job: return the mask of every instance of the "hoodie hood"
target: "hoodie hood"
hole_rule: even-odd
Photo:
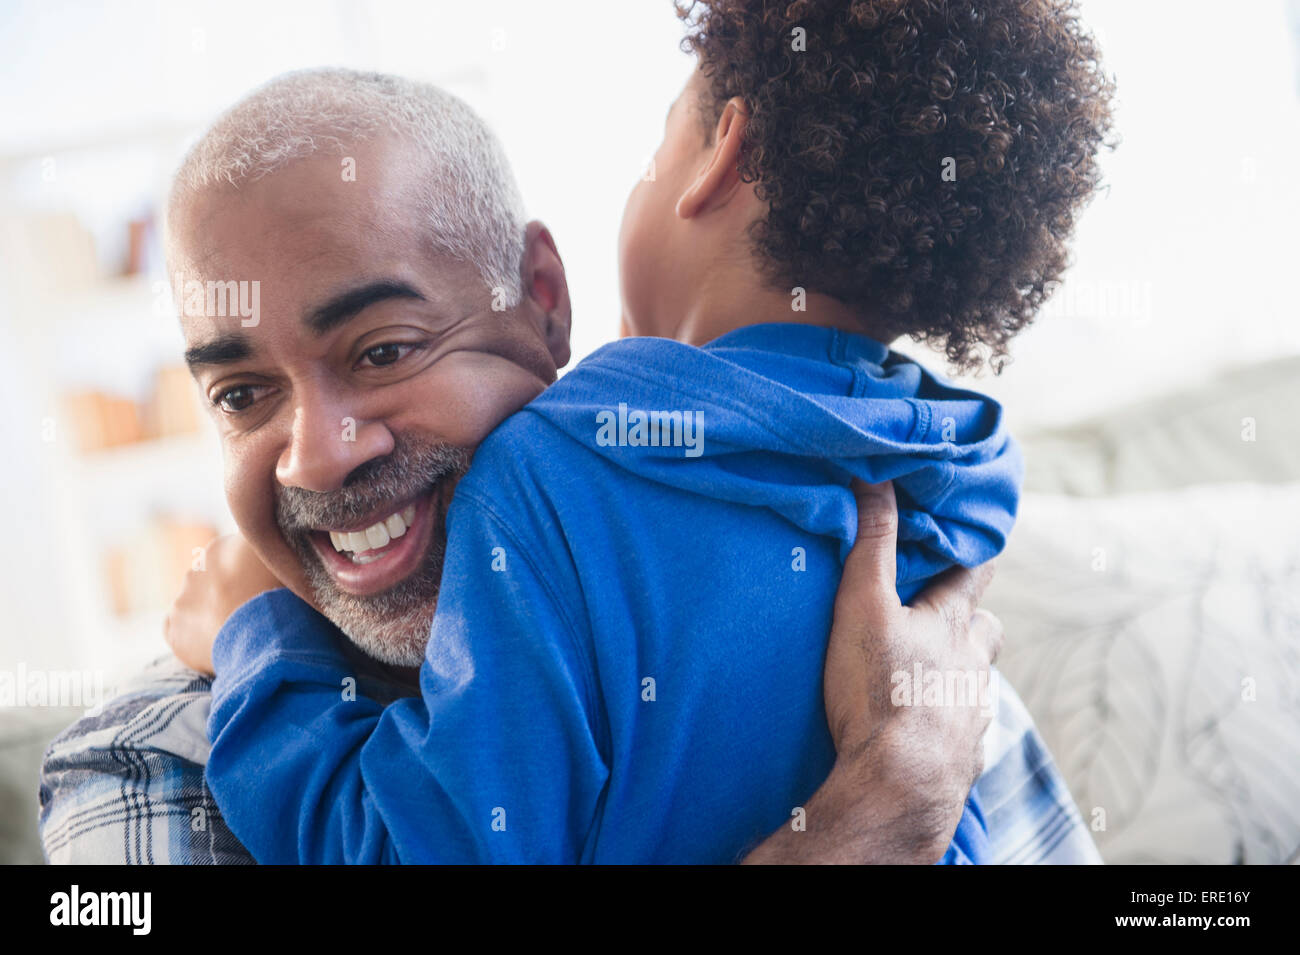
[[[898,583],[901,600],[909,600],[929,578],[955,564],[975,567],[1001,552],[1013,524],[1023,475],[1023,454],[1004,427],[1001,405],[987,396],[955,386],[868,336],[797,324],[762,324],[737,329],[701,348],[657,338],[626,339],[603,347],[581,362],[582,375],[567,375],[527,408],[619,466],[650,480],[716,499],[769,508],[806,531],[838,538],[845,558],[857,532],[856,504],[846,485],[855,476],[869,482],[893,480],[899,509]]]

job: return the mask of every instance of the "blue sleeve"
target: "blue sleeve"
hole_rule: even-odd
[[[287,591],[273,591],[246,604],[226,623],[214,646],[215,681],[209,731],[213,744],[207,768],[209,784],[231,828],[259,862],[553,862],[580,862],[608,772],[597,742],[590,670],[571,622],[527,550],[486,504],[458,493],[449,515],[449,540],[438,609],[420,679],[422,697],[402,699],[385,708],[355,692],[351,671],[332,641],[332,624]]]

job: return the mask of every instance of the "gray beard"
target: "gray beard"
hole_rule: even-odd
[[[314,528],[347,526],[385,504],[419,496],[430,497],[441,483],[458,479],[469,467],[471,453],[465,449],[441,443],[425,443],[398,436],[393,453],[356,468],[339,491],[320,493],[292,487],[277,487],[275,515],[282,534],[298,555],[318,609],[367,655],[384,663],[404,667],[418,667],[424,660],[436,607],[445,554],[445,514],[431,506],[428,518],[435,521],[430,546],[416,570],[392,588],[364,598],[341,591],[325,568],[308,535]]]

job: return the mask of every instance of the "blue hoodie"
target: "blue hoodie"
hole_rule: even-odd
[[[834,596],[857,527],[850,477],[894,481],[899,507],[898,592],[905,603],[944,568],[985,562],[1001,551],[1014,520],[1023,463],[994,400],[950,385],[872,338],[791,323],[739,328],[701,349],[662,339],[627,339],[596,352],[483,441],[449,508],[447,554],[437,613],[420,679],[422,695],[388,705],[340,693],[352,671],[332,643],[330,623],[282,590],[241,607],[217,638],[208,781],[231,828],[260,862],[350,861],[731,862],[782,825],[807,825],[805,802],[827,776],[835,755],[823,708],[822,671]],[[974,791],[945,862],[984,861],[988,838]]]

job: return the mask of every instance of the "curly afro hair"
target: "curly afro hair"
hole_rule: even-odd
[[[1067,244],[1078,213],[1099,186],[1098,147],[1110,143],[1112,82],[1102,71],[1096,43],[1079,21],[1071,0],[697,0],[676,6],[688,29],[683,46],[696,54],[707,88],[701,105],[709,134],[728,99],[742,97],[750,113],[739,170],[770,208],[751,234],[760,264],[771,282],[804,286],[859,308],[892,333],[940,345],[955,368],[970,371],[982,364],[982,345],[996,374],[1006,362],[1008,340],[1030,323],[1068,265]]]

